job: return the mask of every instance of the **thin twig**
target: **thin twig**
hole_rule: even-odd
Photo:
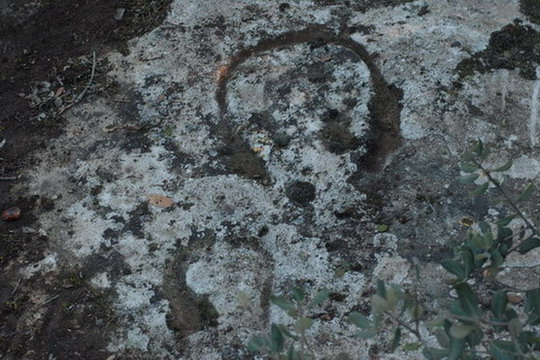
[[[535,225],[533,225],[521,211],[517,206],[509,195],[505,191],[497,180],[493,178],[489,171],[484,168],[481,163],[477,163],[478,168],[485,174],[490,182],[495,185],[495,186],[503,196],[508,202],[511,207],[516,213],[525,223],[526,225],[535,235],[540,236],[540,232],[538,230]]]
[[[385,314],[395,321],[401,326],[402,326],[414,335],[423,343],[426,348],[427,346],[422,337],[419,331],[417,331],[413,328],[389,312],[385,312]]]
[[[74,106],[76,104],[80,102],[85,95],[88,90],[90,89],[95,75],[96,65],[96,56],[94,51],[93,54],[92,69],[90,78],[86,86],[83,90],[73,101],[73,102],[66,106],[61,109],[60,110],[57,114],[57,116],[59,116],[67,110]]]
[[[9,181],[18,180],[19,178],[19,176],[12,176],[10,177],[0,177],[0,181]]]
[[[42,306],[55,300],[60,297],[58,296],[60,295],[57,295],[53,297],[47,300],[46,300],[40,304]]]
[[[107,332],[108,328],[111,323],[112,322],[117,319],[117,316],[113,316],[107,323],[104,329],[102,336],[104,338]]]
[[[508,322],[499,322],[487,320],[480,318],[474,318],[452,314],[449,314],[449,318],[450,317],[457,320],[470,321],[476,323],[480,323],[488,325],[497,326],[508,326]]]
[[[22,281],[22,279],[19,279],[19,280],[16,285],[11,295],[12,296],[14,296],[18,289]]]
[[[95,75],[96,63],[96,56],[95,52],[93,52],[92,63],[92,68],[91,75],[86,87],[85,88],[78,96],[75,100],[76,103],[80,101],[84,96],[88,90],[91,86],[92,83]]]

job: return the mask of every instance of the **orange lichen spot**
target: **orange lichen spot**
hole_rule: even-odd
[[[461,225],[469,227],[473,225],[474,224],[474,220],[472,218],[468,217],[464,217],[460,219],[459,222]]]
[[[224,78],[228,75],[230,66],[228,65],[230,64],[226,64],[221,66],[216,70],[215,77],[216,82],[221,82],[223,78]]]
[[[148,201],[150,205],[162,208],[166,208],[170,207],[174,205],[174,201],[170,198],[163,195],[155,194],[149,194],[148,197]]]

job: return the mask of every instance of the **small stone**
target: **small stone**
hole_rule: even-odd
[[[41,81],[43,82],[39,82],[41,83],[39,84],[41,88],[47,90],[51,88],[51,83],[46,81]]]
[[[0,217],[5,221],[14,221],[20,218],[21,216],[21,210],[17,207],[13,207],[5,210],[1,213]]]
[[[115,20],[120,21],[123,17],[125,13],[125,8],[117,8],[115,13],[114,18]]]
[[[56,97],[54,100],[54,103],[55,107],[59,108],[62,107],[63,103],[63,101],[60,97]]]
[[[519,304],[523,302],[524,301],[523,297],[520,296],[516,294],[508,294],[507,297],[508,302],[512,303],[513,304]]]

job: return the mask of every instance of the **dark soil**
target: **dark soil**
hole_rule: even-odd
[[[485,73],[495,69],[506,69],[511,70],[518,69],[520,74],[524,79],[533,80],[537,79],[535,70],[540,61],[540,33],[528,25],[521,25],[521,21],[517,20],[512,24],[505,25],[501,30],[492,33],[487,48],[474,54],[470,57],[461,61],[456,68],[461,80],[465,79],[472,75],[476,72]]]
[[[44,111],[43,107],[32,106],[26,97],[45,82],[50,84],[50,91],[58,91],[58,87],[83,88],[90,69],[82,60],[90,58],[94,52],[98,59],[111,50],[127,51],[126,41],[158,26],[164,19],[171,0],[0,0],[0,143],[5,139],[5,144],[0,150],[0,211],[12,206],[21,207],[23,217],[11,223],[0,221],[0,270],[3,280],[0,286],[0,357],[19,359],[70,358],[107,359],[106,334],[115,324],[108,310],[106,294],[98,294],[76,273],[69,275],[74,269],[61,269],[62,277],[18,281],[17,267],[43,259],[47,243],[47,237],[33,228],[33,222],[39,212],[50,210],[45,199],[36,198],[26,199],[11,191],[12,186],[24,181],[18,178],[20,170],[33,166],[30,155],[39,151],[63,131],[61,114],[38,122],[37,115]],[[44,315],[33,329],[25,324],[37,311]],[[46,302],[34,298],[36,293],[44,293]],[[118,16],[117,9],[125,9],[122,18]]]
[[[540,1],[536,0],[520,0],[520,11],[527,16],[530,21],[537,24],[540,24]]]

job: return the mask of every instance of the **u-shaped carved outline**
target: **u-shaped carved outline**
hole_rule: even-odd
[[[400,107],[399,100],[385,80],[374,62],[372,57],[364,46],[348,37],[337,35],[326,27],[313,25],[303,30],[284,33],[274,38],[261,40],[257,45],[241,50],[230,58],[229,63],[220,69],[215,97],[219,107],[220,114],[221,128],[228,128],[229,124],[224,123],[228,109],[227,98],[227,86],[229,81],[235,73],[239,66],[251,57],[257,56],[266,51],[312,42],[317,42],[322,44],[337,45],[347,48],[366,64],[370,72],[372,85],[375,93],[370,107],[372,132],[374,136],[368,145],[368,151],[359,164],[362,169],[371,172],[380,171],[385,165],[387,156],[396,150],[400,144],[399,128],[400,124]]]

